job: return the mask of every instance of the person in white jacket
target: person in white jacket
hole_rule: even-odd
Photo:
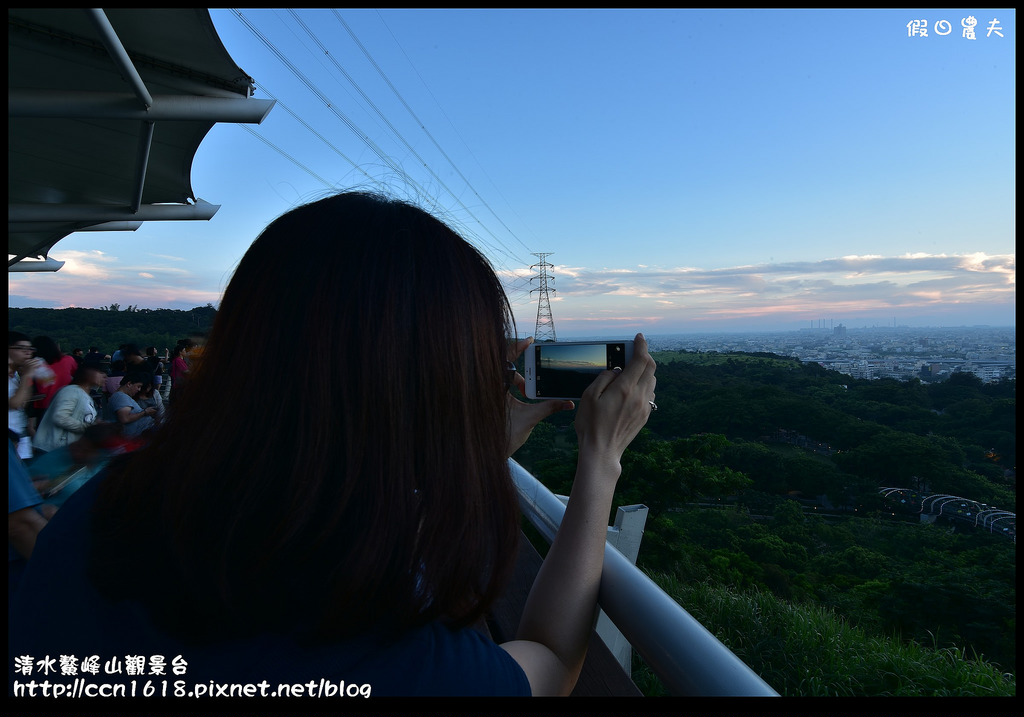
[[[78,368],[71,383],[58,391],[42,419],[33,439],[33,446],[42,451],[50,451],[66,446],[79,438],[88,426],[92,425],[97,419],[98,412],[92,396],[92,390],[102,387],[106,375],[101,365],[84,361]]]

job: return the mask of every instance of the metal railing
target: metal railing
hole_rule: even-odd
[[[599,595],[600,606],[669,690],[675,695],[712,696],[779,696],[773,689],[655,583],[612,546],[606,543],[604,564]],[[566,510],[561,501],[524,468],[510,458],[510,470],[518,491],[522,512],[548,542],[552,542]]]

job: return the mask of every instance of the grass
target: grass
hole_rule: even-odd
[[[769,593],[755,590],[741,593],[706,582],[685,583],[662,573],[651,577],[782,696],[1015,696],[1015,675],[1002,673],[979,656],[968,656],[964,650],[901,643],[898,639],[867,634],[825,608],[791,604]],[[635,656],[633,680],[646,695],[667,694],[659,679]]]

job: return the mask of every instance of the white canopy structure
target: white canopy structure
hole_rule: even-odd
[[[9,271],[56,271],[63,263],[47,257],[55,244],[74,231],[136,230],[144,221],[210,219],[220,207],[194,197],[190,179],[192,162],[200,143],[216,122],[261,123],[275,102],[252,99],[253,80],[235,64],[220,40],[207,9],[9,9]]]

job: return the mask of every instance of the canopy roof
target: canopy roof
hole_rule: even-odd
[[[145,220],[210,219],[219,207],[195,198],[190,179],[192,160],[202,140],[216,122],[261,122],[275,103],[251,98],[253,80],[234,63],[220,40],[207,9],[9,9],[9,270],[57,270],[63,263],[47,260],[50,249],[69,233],[82,230],[134,230]]]

